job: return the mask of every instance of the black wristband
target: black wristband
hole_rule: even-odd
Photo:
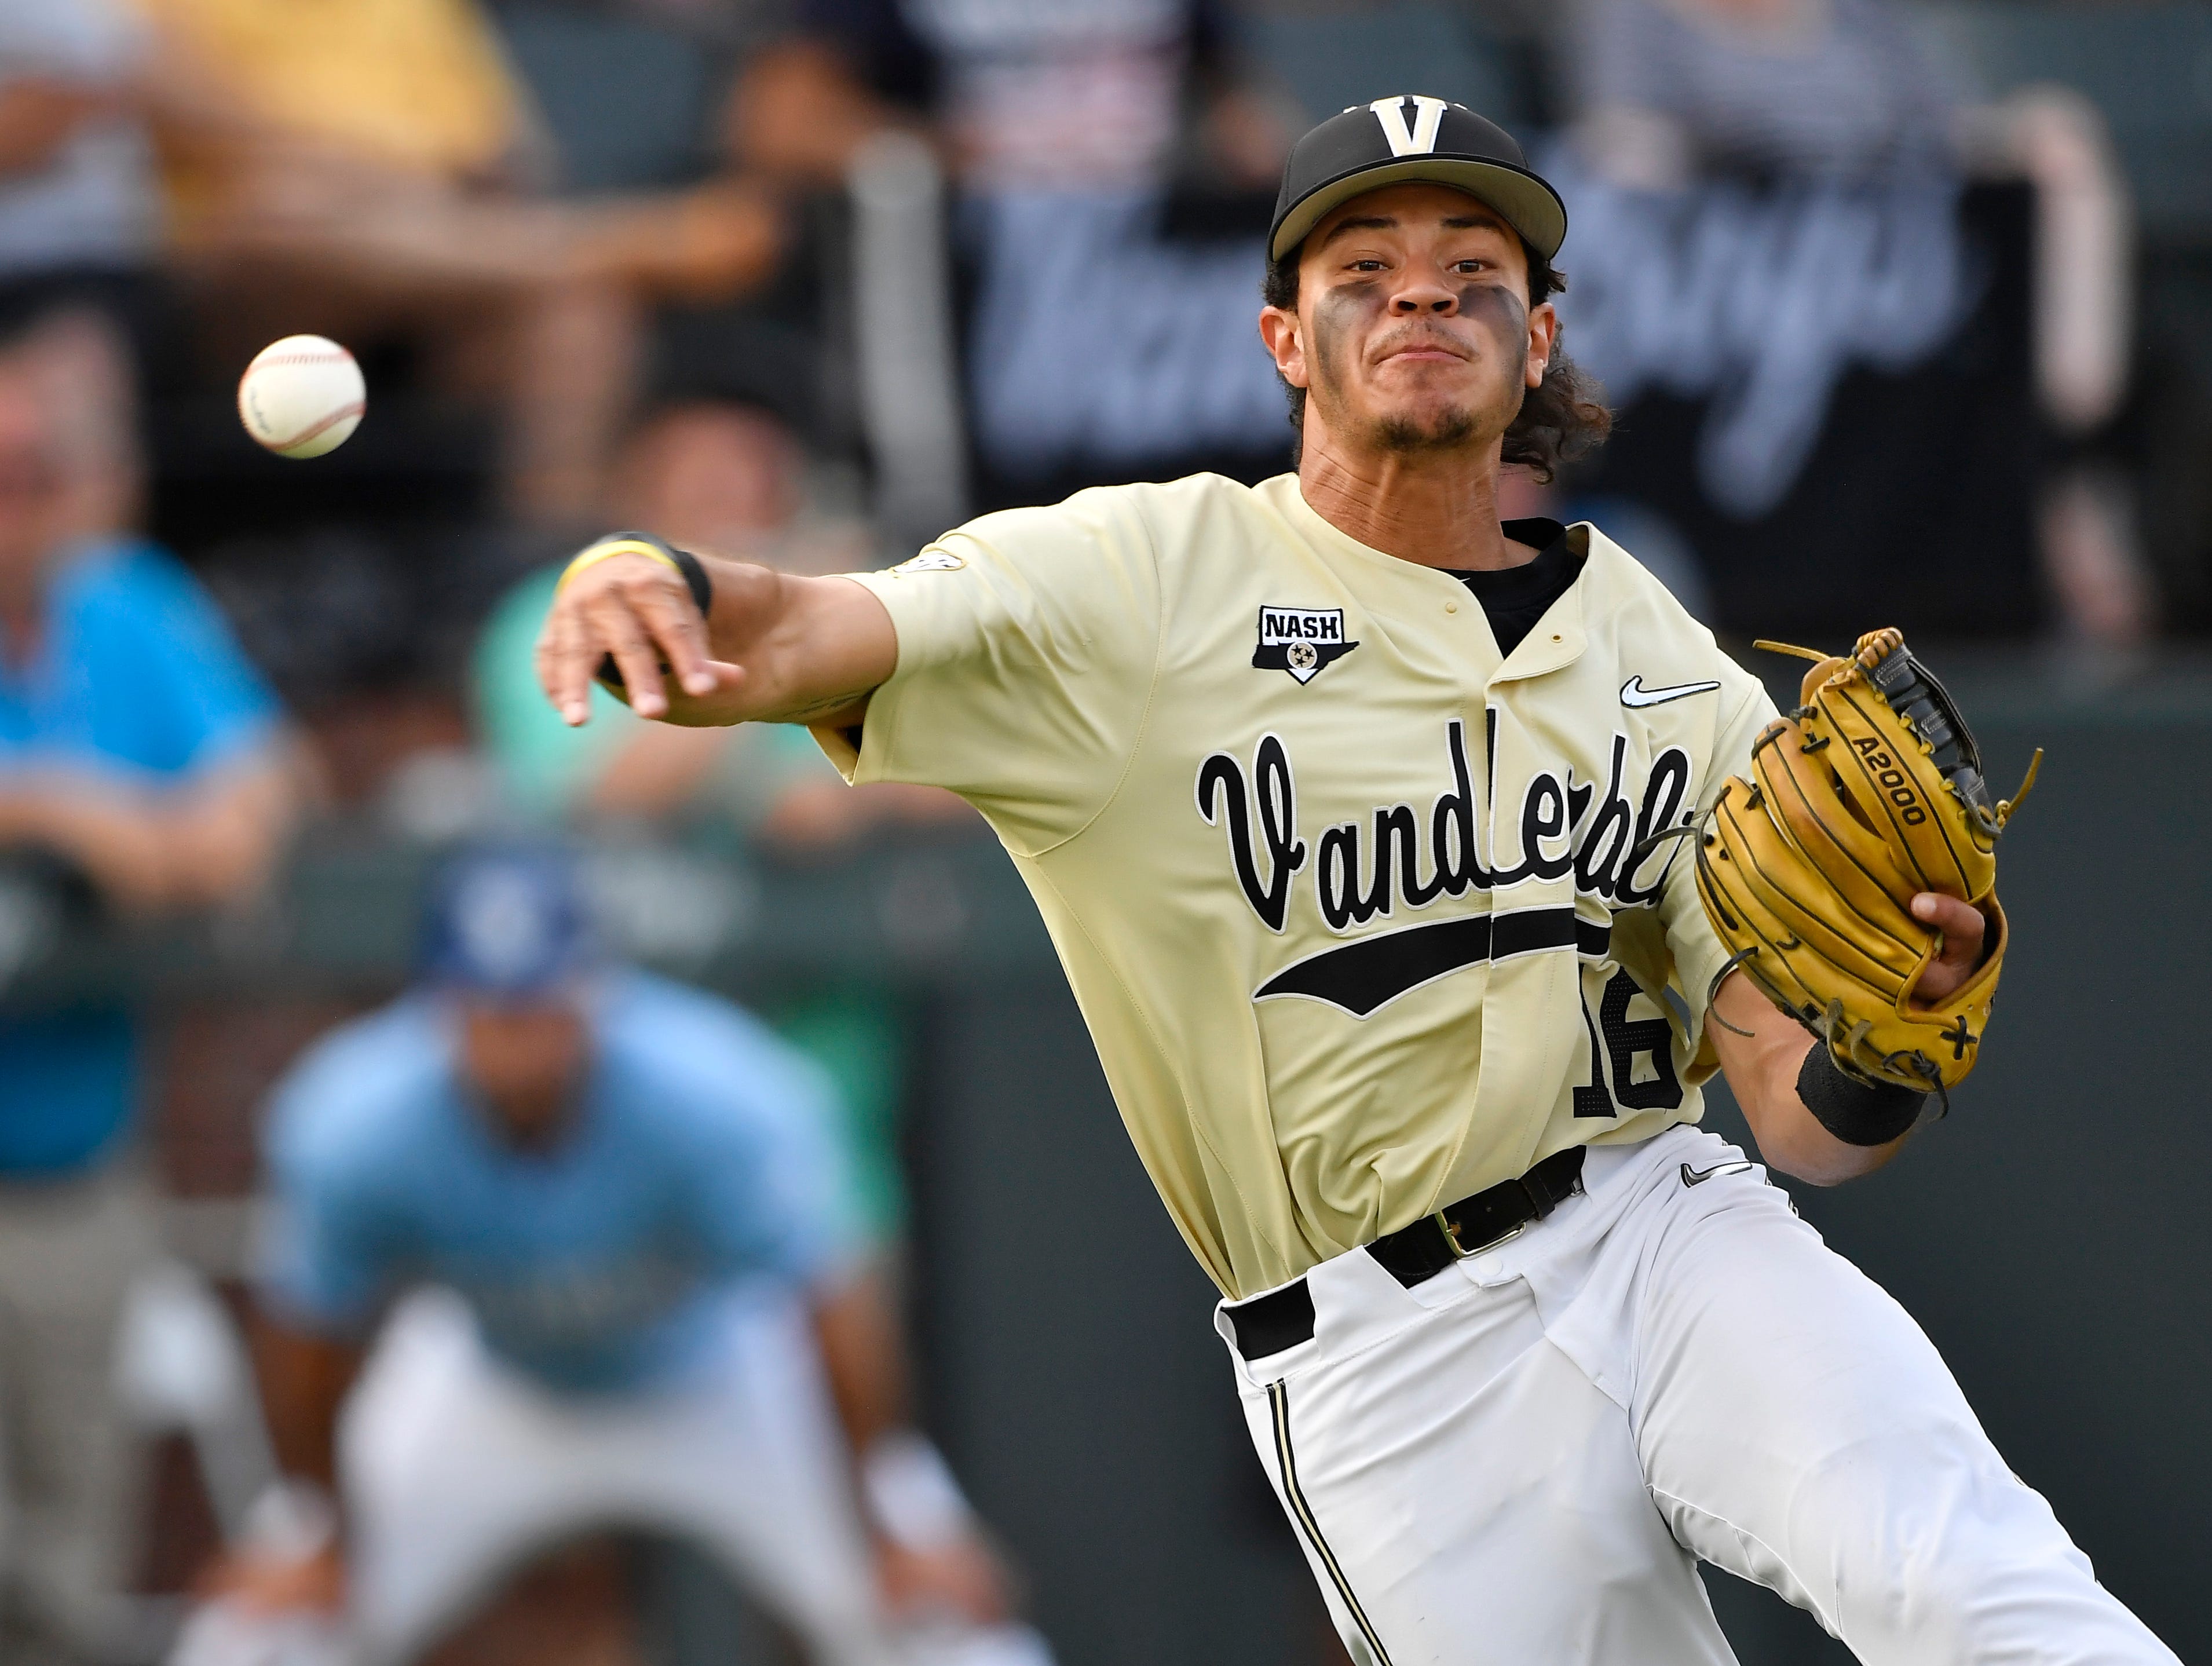
[[[671,545],[669,550],[685,581],[696,607],[703,618],[710,614],[713,599],[712,581],[699,559],[692,552]]]
[[[1816,1043],[1807,1055],[1797,1078],[1796,1091],[1806,1107],[1828,1132],[1843,1142],[1861,1147],[1885,1145],[1904,1134],[1918,1120],[1927,1095],[1897,1085],[1869,1085],[1845,1074],[1835,1062],[1826,1043]]]

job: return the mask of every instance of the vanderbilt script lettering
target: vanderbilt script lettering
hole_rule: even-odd
[[[1659,894],[1674,854],[1646,846],[1652,835],[1674,825],[1688,799],[1692,768],[1686,752],[1670,746],[1656,756],[1641,784],[1626,780],[1628,738],[1614,734],[1606,782],[1577,781],[1572,770],[1538,772],[1520,796],[1518,860],[1502,867],[1481,840],[1464,724],[1454,720],[1446,727],[1443,749],[1449,783],[1424,810],[1407,802],[1376,807],[1368,818],[1334,824],[1321,831],[1312,850],[1316,902],[1328,927],[1338,932],[1473,890],[1491,891],[1526,879],[1556,879],[1572,873],[1577,891],[1603,899],[1616,910],[1649,903]],[[1284,930],[1294,877],[1308,865],[1309,846],[1299,832],[1296,783],[1291,762],[1280,739],[1269,733],[1255,748],[1249,774],[1237,757],[1218,751],[1202,762],[1196,780],[1197,809],[1207,824],[1223,827],[1237,882],[1256,915],[1273,932]],[[1657,870],[1641,885],[1637,880],[1656,860]]]

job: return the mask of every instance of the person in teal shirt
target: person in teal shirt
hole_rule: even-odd
[[[961,801],[933,788],[847,786],[804,729],[785,726],[690,731],[641,721],[610,693],[594,690],[592,722],[572,729],[544,699],[532,668],[536,637],[562,569],[553,565],[521,578],[495,605],[473,652],[471,692],[477,731],[511,806],[538,823],[716,819],[746,839],[786,850],[830,850],[885,822],[973,822]],[[802,455],[788,432],[764,412],[726,405],[700,404],[669,407],[646,420],[622,452],[611,508],[617,522],[661,526],[678,544],[732,553],[794,571],[838,571],[873,565],[873,550],[857,524],[810,509]],[[896,1126],[905,1055],[899,1011],[880,987],[855,983],[812,988],[767,1010],[782,1034],[815,1055],[836,1079],[846,1119],[849,1158],[866,1224],[879,1243],[895,1241],[905,1221]]]

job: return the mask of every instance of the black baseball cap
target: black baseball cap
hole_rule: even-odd
[[[1402,94],[1352,107],[1310,130],[1295,143],[1288,160],[1270,234],[1270,260],[1279,259],[1298,244],[1326,214],[1349,198],[1395,183],[1434,182],[1466,192],[1497,211],[1547,261],[1556,254],[1566,234],[1566,209],[1555,190],[1528,167],[1522,146],[1500,127],[1463,106],[1431,96]]]

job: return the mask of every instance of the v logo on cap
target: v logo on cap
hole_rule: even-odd
[[[1382,185],[1417,180],[1443,185],[1467,192],[1495,210],[1537,252],[1548,259],[1564,240],[1567,216],[1556,192],[1528,169],[1524,152],[1510,134],[1468,108],[1429,94],[1398,94],[1348,106],[1301,137],[1287,160],[1267,241],[1270,259],[1281,260],[1337,205]]]
[[[1443,99],[1425,95],[1399,95],[1374,100],[1369,107],[1377,119],[1393,155],[1426,155],[1434,152],[1446,103]],[[1409,131],[1401,106],[1408,96],[1416,109],[1416,118]]]

